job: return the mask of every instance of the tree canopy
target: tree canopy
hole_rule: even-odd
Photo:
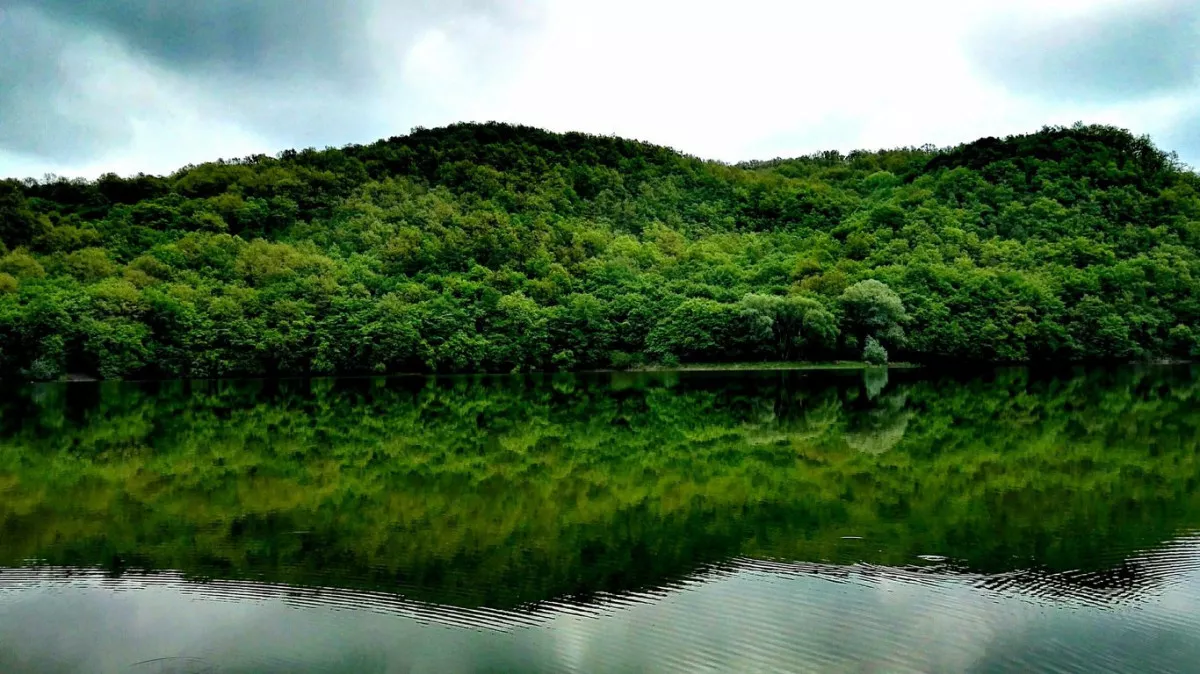
[[[78,373],[114,378],[624,367],[656,362],[861,358],[869,338],[893,358],[916,361],[1018,361],[1191,357],[1200,352],[1200,177],[1145,139],[1112,127],[1075,125],[944,149],[920,148],[816,155],[730,166],[636,141],[491,123],[456,125],[338,149],[309,149],[185,167],[172,175],[0,181],[0,375],[48,379]]]

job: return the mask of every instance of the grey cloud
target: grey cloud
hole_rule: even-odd
[[[366,57],[364,40],[358,39],[369,17],[370,4],[353,0],[270,0],[250,2],[243,0],[18,0],[60,23],[85,31],[110,33],[133,50],[169,68],[189,72],[200,70],[283,77],[305,72],[351,79],[360,75]]]
[[[127,141],[132,133],[129,123],[115,103],[110,105],[80,99],[80,90],[72,80],[60,59],[68,43],[83,38],[78,32],[62,29],[34,12],[21,8],[3,11],[0,27],[0,147],[27,154],[54,157],[91,154],[111,145]]]
[[[460,19],[482,17],[515,33],[522,28],[515,3],[509,0],[202,0],[0,0],[0,150],[71,162],[90,159],[129,142],[133,117],[148,113],[170,116],[171,110],[139,111],[137,101],[121,99],[130,86],[90,87],[62,63],[64,53],[90,38],[103,53],[88,54],[95,65],[88,71],[107,72],[105,59],[132,58],[148,65],[145,72],[167,74],[189,91],[195,100],[180,101],[284,146],[340,144],[407,130],[394,126],[420,109],[422,101],[396,97],[394,87],[403,64],[391,62],[374,53],[382,27],[390,54],[400,54],[429,28],[455,24]],[[133,87],[155,87],[162,83],[146,80]],[[79,100],[79,92],[89,92],[88,101]],[[385,16],[386,26],[371,25]]]
[[[1054,22],[1000,21],[974,37],[968,51],[979,70],[1014,92],[1050,100],[1109,102],[1126,100],[1187,89],[1200,81],[1200,5],[1192,0],[1148,0],[1110,9],[1083,18],[1075,17]]]

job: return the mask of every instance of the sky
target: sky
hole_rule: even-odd
[[[692,155],[731,162],[839,150],[951,144],[1077,122],[1114,124],[1145,135],[1192,166],[1200,166],[1200,2],[1187,0],[839,0],[327,0],[0,0],[0,177],[165,173],[190,163],[291,149],[361,143],[461,121],[500,121],[629,137],[667,145]]]

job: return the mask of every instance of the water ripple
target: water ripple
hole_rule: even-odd
[[[1109,629],[1099,616],[1122,610],[1138,611],[1139,619],[1119,622],[1125,638],[1162,646],[1145,655],[1148,671],[1200,649],[1200,643],[1163,641],[1165,634],[1200,634],[1200,617],[1190,610],[1172,610],[1161,601],[1194,606],[1200,599],[1200,536],[1190,535],[1131,556],[1110,569],[1052,572],[1039,568],[985,575],[957,567],[953,560],[896,567],[860,563],[844,565],[735,558],[646,590],[561,598],[508,609],[451,606],[414,600],[400,593],[321,586],[299,586],[253,580],[195,580],[177,572],[129,573],[115,577],[101,569],[39,565],[0,569],[0,611],[16,609],[2,601],[26,591],[58,593],[97,590],[122,594],[162,588],[182,598],[243,605],[277,602],[320,620],[319,610],[402,617],[415,624],[515,638],[523,634],[553,634],[558,644],[574,639],[587,655],[551,668],[574,671],[627,670],[630,654],[624,649],[591,649],[596,640],[665,645],[656,654],[655,671],[971,671],[1127,671],[1131,656],[1088,640],[1044,634],[1035,647],[1004,645],[1018,634],[1012,625],[1031,624],[1066,608],[1071,616],[1082,610],[1096,630]],[[142,661],[129,671],[209,672],[204,658],[167,658]],[[287,665],[259,662],[261,671],[286,671]]]

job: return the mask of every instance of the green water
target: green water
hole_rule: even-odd
[[[68,384],[10,388],[0,403],[0,672],[247,671],[1188,671],[1200,658],[1200,486],[1200,368],[1181,366],[1058,371],[701,372],[491,377]]]

